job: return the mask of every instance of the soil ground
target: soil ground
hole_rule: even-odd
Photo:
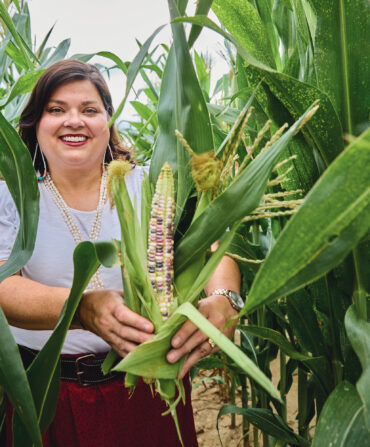
[[[215,381],[206,381],[192,392],[192,400],[199,447],[216,447],[221,446],[216,427],[217,415],[222,405],[231,402],[223,400],[223,393],[220,384]],[[231,428],[231,415],[226,415],[220,418],[219,425],[220,435],[223,447],[243,447],[242,432],[242,417],[236,414],[235,428]],[[291,388],[288,394],[287,404],[288,416],[288,423],[296,432],[297,398],[297,382],[295,379]],[[279,365],[279,361],[275,360],[271,365],[272,377],[272,381],[276,387],[280,376]],[[206,370],[201,376],[212,376],[212,372]],[[253,437],[252,432],[250,435],[250,446],[253,445],[252,441]],[[262,445],[262,440],[259,438],[259,444]]]

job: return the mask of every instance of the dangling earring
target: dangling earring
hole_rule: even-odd
[[[106,164],[109,164],[107,163],[106,162],[106,155],[108,150],[111,158],[111,161],[113,161],[113,154],[110,146],[108,143],[107,149],[104,154],[103,161],[102,165],[103,171],[104,172],[106,168],[105,169]]]
[[[42,151],[37,141],[36,145],[33,160],[33,165],[35,168],[35,162],[38,149],[40,152],[44,167],[44,170],[43,175],[37,177],[38,182],[43,181],[45,178],[47,174],[47,171],[45,159]]]

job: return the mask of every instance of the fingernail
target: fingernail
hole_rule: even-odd
[[[152,325],[148,323],[147,323],[145,324],[144,325],[144,329],[147,331],[152,331]]]
[[[176,359],[176,354],[172,352],[173,353],[169,353],[167,356],[167,360],[170,362],[174,362]]]
[[[172,345],[173,347],[177,347],[180,346],[181,342],[181,338],[177,336],[178,337],[174,337],[172,341]]]

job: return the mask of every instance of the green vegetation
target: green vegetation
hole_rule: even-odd
[[[151,160],[149,179],[154,185],[164,162],[168,161],[174,171],[176,192],[175,275],[179,290],[187,283],[181,281],[182,272],[197,271],[203,264],[210,244],[230,228],[231,233],[221,248],[238,261],[243,275],[243,295],[248,297],[240,318],[240,347],[266,377],[271,377],[270,364],[279,354],[281,375],[279,385],[280,401],[269,394],[235,362],[222,353],[201,361],[198,368],[223,368],[229,376],[231,403],[221,408],[219,415],[243,414],[244,445],[248,447],[251,425],[257,447],[257,430],[262,431],[263,445],[370,446],[370,331],[369,310],[370,146],[368,85],[370,77],[368,30],[370,10],[367,0],[198,0],[195,17],[186,17],[187,1],[168,0],[172,23],[173,45],[150,48],[156,29],[130,64],[109,52],[97,53],[111,60],[128,78],[120,112],[139,73],[148,86],[142,90],[147,101],[133,100],[138,119],[117,124],[125,139],[136,147],[138,161]],[[0,268],[0,281],[21,268],[32,254],[37,222],[37,186],[30,157],[13,128],[32,88],[42,71],[55,61],[65,58],[70,44],[66,39],[55,50],[47,47],[48,35],[38,50],[32,46],[29,14],[26,1],[0,2],[1,33],[0,66],[0,169],[16,202],[22,223],[10,260]],[[0,312],[0,384],[18,413],[14,424],[15,446],[41,445],[40,433],[50,424],[58,388],[57,364],[61,347],[81,295],[89,280],[79,273],[83,259],[92,274],[99,264],[113,265],[117,251],[111,243],[80,243],[75,252],[76,279],[55,332],[26,373],[4,315]],[[191,49],[204,26],[224,36],[230,72],[221,78],[211,93],[210,71],[205,58]],[[224,176],[217,191],[205,195],[196,191],[191,172],[191,156],[184,146],[189,145],[195,155],[210,154],[224,166]],[[285,404],[296,370],[298,374],[298,433],[287,425]],[[302,119],[318,100],[319,109],[301,129]],[[222,26],[206,17],[211,7]],[[237,408],[233,396],[240,391],[243,405]],[[93,54],[73,56],[88,62]],[[192,24],[187,38],[183,22]],[[291,127],[282,135],[284,122]]]

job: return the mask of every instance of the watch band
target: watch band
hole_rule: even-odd
[[[210,293],[210,297],[212,295],[222,295],[226,297],[229,301],[232,307],[239,312],[244,306],[244,301],[240,295],[234,291],[227,289],[220,288],[214,290]]]

